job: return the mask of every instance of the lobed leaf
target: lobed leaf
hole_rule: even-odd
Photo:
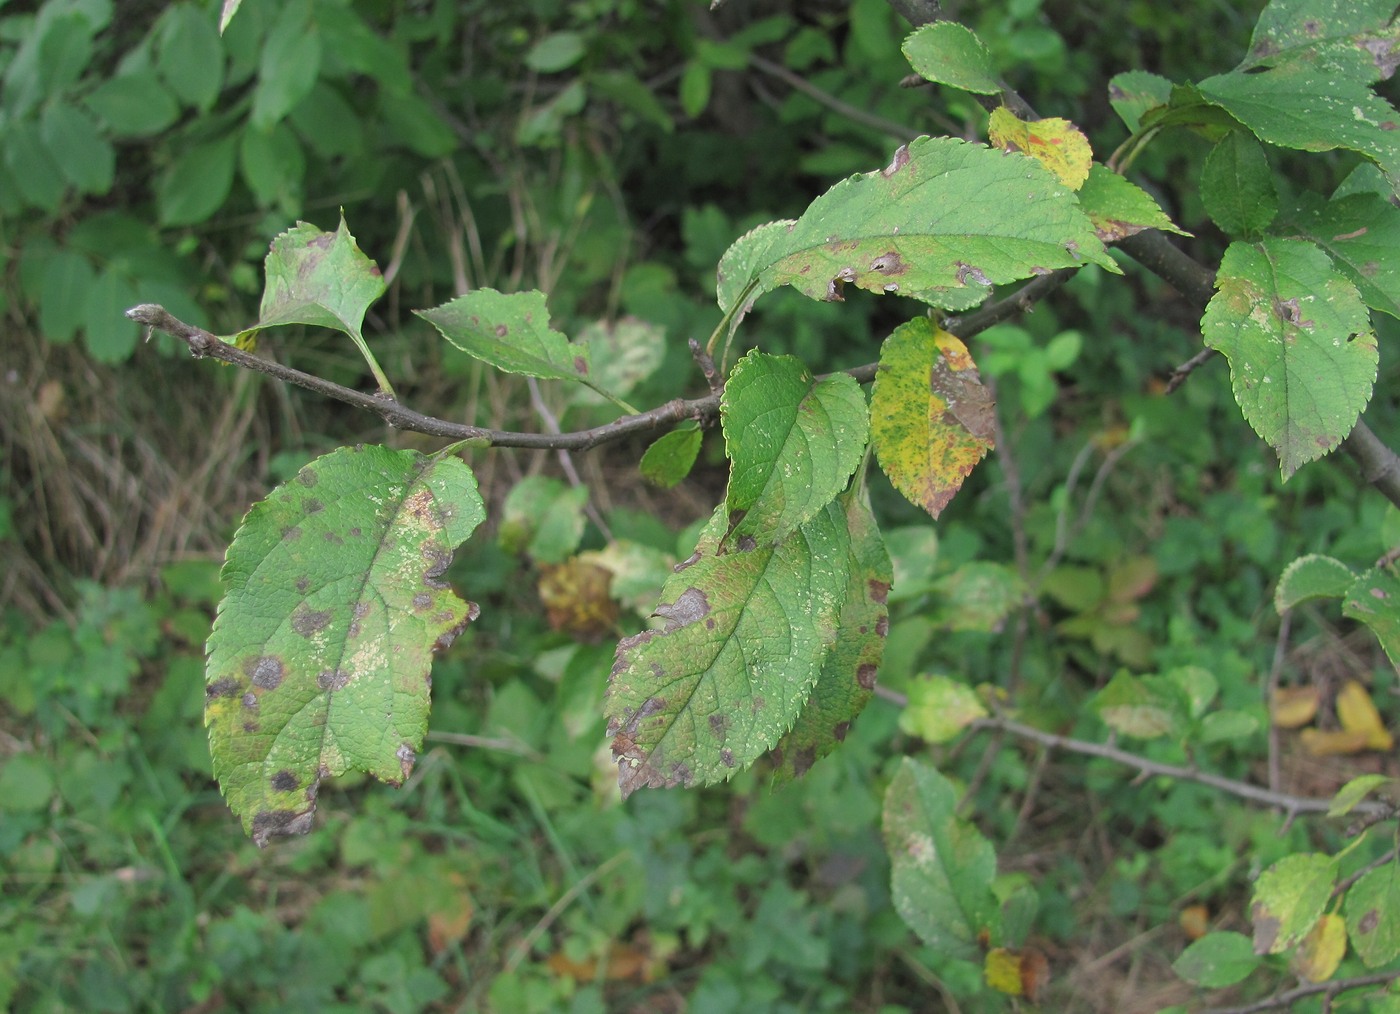
[[[873,694],[888,627],[888,596],[893,577],[890,559],[861,483],[855,483],[836,501],[845,512],[850,539],[846,595],[838,620],[838,637],[797,720],[773,750],[775,785],[804,775],[814,763],[831,753],[846,735],[851,723],[864,709]]]
[[[1378,362],[1377,342],[1369,327],[1367,313],[1354,286],[1334,270],[1326,254],[1308,242],[1292,239],[1266,239],[1254,245],[1235,241],[1227,250],[1216,280],[1218,290],[1201,321],[1206,344],[1223,352],[1230,362],[1234,395],[1251,427],[1277,450],[1285,479],[1303,464],[1333,450],[1350,431],[1370,397]]]
[[[743,247],[725,256],[738,271],[725,272],[720,288],[733,301],[742,292],[754,297],[783,285],[791,285],[815,300],[840,301],[846,283],[871,291],[904,294],[947,309],[967,309],[984,299],[991,286],[1090,262],[1119,273],[1071,191],[1033,159],[952,138],[920,138],[900,148],[887,168],[845,180],[814,201],[786,233],[774,222],[739,241]]]
[[[365,445],[341,449],[316,460],[250,510],[229,549],[222,573],[225,593],[208,645],[206,712],[214,770],[230,806],[259,847],[275,836],[305,833],[310,828],[320,780],[355,768],[397,785],[408,777],[427,728],[431,654],[450,643],[477,614],[477,607],[458,598],[441,579],[457,546],[470,536],[485,515],[473,474],[461,461]]]
[[[871,435],[879,463],[898,491],[936,519],[960,488],[965,478],[994,445],[995,407],[964,344],[926,318],[918,318],[898,327],[883,343],[871,404]]]
[[[448,342],[475,358],[505,372],[538,378],[588,382],[590,368],[587,347],[570,342],[562,333],[551,329],[544,295],[539,290],[506,294],[488,288],[472,291],[436,308],[414,312],[435,326]]]
[[[941,955],[973,961],[981,954],[981,941],[997,937],[998,909],[992,887],[997,864],[992,846],[974,827],[956,817],[956,795],[952,784],[933,768],[904,757],[884,797],[883,832],[892,867],[891,893],[896,911],[910,928]]]
[[[869,431],[869,417],[863,394],[855,380],[842,372],[817,381],[794,356],[769,356],[754,350],[736,364],[726,384],[720,406],[722,427],[732,468],[726,499],[734,539],[781,540],[812,518],[844,489],[864,453]]]
[[[725,780],[773,747],[793,725],[835,643],[847,586],[851,541],[842,505],[832,502],[785,540],[738,551],[721,551],[728,525],[726,508],[717,507],[691,558],[677,566],[654,613],[663,626],[620,641],[604,707],[624,798],[640,787],[685,787]]]

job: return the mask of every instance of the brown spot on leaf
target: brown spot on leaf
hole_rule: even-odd
[[[1381,588],[1375,587],[1370,590],[1371,596],[1379,600],[1384,600],[1388,599],[1388,593]]]
[[[869,597],[875,602],[882,605],[887,602],[890,586],[889,582],[882,581],[877,579],[870,579],[867,583]]]
[[[1371,908],[1366,911],[1357,924],[1358,933],[1363,935],[1374,932],[1379,923],[1379,913],[1377,909]]]
[[[722,763],[725,767],[732,768],[736,766],[736,762],[732,750],[726,747],[721,749],[720,754],[720,758]]]
[[[437,589],[445,589],[449,586],[439,578],[444,574],[451,564],[451,554],[446,552],[434,544],[424,545],[421,551],[421,556],[428,565],[423,577],[423,582],[429,587]]]
[[[303,602],[293,613],[291,620],[291,624],[295,632],[304,637],[310,637],[329,626],[332,619],[332,613],[328,610],[313,610]]]
[[[897,251],[889,250],[872,260],[870,270],[886,275],[896,275],[903,274],[908,270],[908,266]]]
[[[430,607],[433,601],[432,596],[424,592],[420,592],[413,597],[412,601],[412,605],[415,610],[421,611]]]
[[[273,774],[270,780],[270,784],[275,791],[284,792],[294,791],[299,786],[299,780],[291,771],[283,769]]]
[[[751,535],[746,534],[741,536],[738,542],[738,547],[741,552],[749,552],[754,550],[757,544],[755,538]]]
[[[581,356],[576,356],[573,361],[574,371],[582,376],[586,376],[589,371],[587,360]]]
[[[349,673],[337,668],[324,670],[319,673],[317,679],[317,686],[323,691],[337,691],[347,686],[351,678]]]
[[[836,724],[832,730],[834,738],[839,742],[843,742],[850,728],[850,721],[841,721]]]
[[[231,678],[223,677],[207,685],[206,690],[206,700],[213,700],[219,698],[237,696],[241,690],[241,683]]]
[[[800,749],[794,754],[792,766],[795,777],[803,777],[817,760],[814,747],[808,746]]]
[[[244,694],[241,701],[243,708],[256,711],[259,706],[258,696],[251,691]]]
[[[309,587],[310,581],[308,576],[300,576],[295,582],[295,588],[300,593],[305,593]]]
[[[250,735],[257,734],[260,730],[260,724],[249,719],[242,724],[242,728],[245,733]]]
[[[894,154],[891,163],[881,171],[883,177],[890,178],[910,163],[911,158],[908,145],[900,145]]]
[[[396,752],[396,757],[400,761],[402,777],[405,781],[411,773],[416,760],[416,753],[408,743],[401,743]]]
[[[1287,300],[1275,300],[1273,306],[1274,314],[1287,323],[1297,327],[1313,327],[1314,321],[1302,319],[1299,300],[1295,297]]]
[[[431,531],[437,531],[443,528],[445,523],[441,513],[436,505],[434,496],[430,490],[423,488],[406,499],[402,511]]]
[[[327,531],[323,533],[323,540],[328,543],[335,545],[344,545],[344,539],[335,533]]]
[[[358,526],[350,528],[348,534],[352,537],[359,538],[362,534],[362,529]]]
[[[309,488],[317,485],[319,481],[319,473],[308,467],[300,470],[297,476],[297,481],[302,485]]]
[[[1252,907],[1251,914],[1254,927],[1254,933],[1253,937],[1255,953],[1260,955],[1270,953],[1278,936],[1281,926],[1280,920],[1274,916],[1260,903],[1255,903]]]
[[[302,504],[303,509],[306,514],[314,514],[324,510],[324,504],[319,499],[313,498],[306,498]]]
[[[498,338],[505,338],[509,332],[509,328],[504,324],[498,324],[493,331]]]
[[[708,718],[708,724],[712,732],[716,738],[722,741],[726,738],[728,728],[730,724],[729,718],[725,715],[718,713],[712,713]]]
[[[876,665],[869,663],[862,663],[857,670],[857,682],[865,690],[873,690],[876,684],[878,668]]]
[[[311,828],[314,817],[314,808],[301,812],[293,810],[263,811],[253,817],[251,838],[259,848],[266,847],[271,838],[307,834]]]
[[[957,280],[960,285],[966,285],[969,279],[978,284],[986,286],[991,284],[990,280],[981,269],[960,261],[955,262],[957,270]]]
[[[280,659],[274,656],[259,656],[248,660],[244,663],[243,670],[254,685],[267,690],[274,690],[281,684],[284,674],[284,666]]]
[[[294,541],[300,538],[303,533],[299,526],[286,526],[281,531],[281,538],[285,541]]]
[[[695,622],[707,616],[710,612],[710,606],[704,592],[697,588],[691,587],[681,594],[674,603],[663,603],[657,606],[654,614],[666,620],[665,631],[670,632]]]

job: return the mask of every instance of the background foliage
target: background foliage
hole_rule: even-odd
[[[297,217],[331,229],[341,208],[389,286],[364,328],[401,397],[436,414],[514,430],[606,418],[597,404],[486,371],[408,313],[472,288],[543,289],[560,330],[615,335],[621,349],[662,349],[627,398],[648,405],[695,381],[684,340],[714,328],[713,268],[732,240],[757,223],[796,216],[835,180],[880,166],[914,132],[983,137],[985,113],[962,91],[902,87],[905,26],[883,1],[732,3],[714,15],[689,0],[407,4],[246,0],[222,39],[209,6],[48,0],[29,11],[0,6],[0,301],[9,334],[0,410],[0,811],[0,997],[17,1009],[162,1009],[837,1010],[1006,1009],[982,984],[982,963],[913,937],[893,906],[878,800],[892,781],[940,796],[899,767],[948,706],[943,675],[1001,685],[1029,721],[1087,740],[1104,739],[1119,675],[1208,670],[1234,726],[1147,740],[1144,755],[1259,780],[1270,756],[1285,791],[1326,796],[1358,772],[1394,773],[1388,753],[1315,755],[1271,724],[1264,689],[1280,679],[1331,701],[1353,679],[1390,715],[1395,672],[1366,634],[1325,606],[1300,607],[1280,629],[1273,587],[1289,560],[1322,552],[1361,571],[1395,544],[1396,512],[1358,489],[1348,464],[1324,458],[1281,485],[1275,461],[1241,419],[1221,360],[1166,397],[1162,380],[1198,347],[1199,318],[1172,289],[1129,264],[1127,284],[1085,267],[1053,302],[977,338],[978,363],[997,384],[999,455],[976,472],[934,528],[886,485],[872,487],[896,568],[882,685],[911,703],[875,699],[838,753],[777,793],[753,772],[718,790],[640,793],[617,806],[599,717],[611,635],[638,625],[614,606],[577,616],[575,550],[606,552],[615,531],[636,543],[627,611],[640,609],[724,489],[719,446],[709,439],[687,484],[663,494],[636,481],[638,445],[576,458],[590,511],[551,455],[497,450],[473,459],[497,530],[462,551],[449,577],[484,606],[482,618],[435,667],[430,747],[402,792],[328,782],[315,836],[262,853],[245,842],[210,780],[200,676],[222,554],[240,510],[322,450],[359,439],[410,448],[432,445],[298,392],[194,363],[163,335],[145,346],[120,311],[146,300],[228,335],[255,321],[266,244]],[[957,811],[996,845],[1004,897],[1033,882],[1040,899],[1028,935],[1055,971],[1045,1001],[1052,1009],[1153,1010],[1197,996],[1170,968],[1201,929],[1248,932],[1255,878],[1279,858],[1342,845],[1339,825],[1281,819],[1182,781],[1130,782],[1120,769],[987,734],[927,753],[967,793]],[[1133,68],[1196,81],[1238,63],[1258,10],[1218,4],[1008,2],[952,10],[987,43],[995,70],[1109,153],[1128,135],[1108,103],[1110,76]],[[901,311],[853,292],[840,308],[781,291],[766,296],[746,328],[767,351],[843,367],[872,361]],[[1218,264],[1228,242],[1197,188],[1212,145],[1185,134],[1144,151],[1135,168],[1205,262]],[[364,384],[360,364],[322,331],[261,333],[258,351],[349,385]],[[1355,160],[1268,150],[1278,178],[1330,193]],[[1366,418],[1381,435],[1395,432],[1393,400],[1378,396]],[[1340,860],[1345,875],[1386,852],[1370,837]],[[1378,391],[1395,378],[1383,355]]]

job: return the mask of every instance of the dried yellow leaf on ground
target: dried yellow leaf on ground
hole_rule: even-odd
[[[1318,710],[1320,699],[1315,686],[1280,688],[1274,692],[1271,707],[1274,724],[1281,728],[1298,728],[1313,720]]]
[[[1346,683],[1338,694],[1336,702],[1337,715],[1342,726],[1346,730],[1366,734],[1366,748],[1378,750],[1389,750],[1393,745],[1393,737],[1385,728],[1380,715],[1367,691],[1359,682],[1352,680]]]

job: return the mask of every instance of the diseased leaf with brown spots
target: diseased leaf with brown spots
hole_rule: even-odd
[[[963,343],[925,318],[918,318],[898,327],[884,342],[872,398],[871,433],[879,463],[897,489],[912,502],[937,518],[987,451],[994,446],[994,405]]]
[[[1106,243],[1123,239],[1149,228],[1172,232],[1182,235],[1190,235],[1173,223],[1149,194],[1103,165],[1094,164],[1078,193],[1081,206],[1090,219],[1099,238]]]
[[[887,168],[844,180],[815,201],[795,223],[770,223],[735,243],[735,255],[726,254],[719,292],[722,304],[731,306],[786,284],[817,300],[840,301],[846,283],[877,293],[897,293],[952,310],[974,307],[988,295],[991,286],[1092,262],[1116,274],[1120,270],[1100,242],[1070,189],[1034,159],[951,138],[920,138],[898,149]]]
[[[1400,956],[1400,864],[1392,861],[1366,873],[1347,892],[1344,904],[1346,926],[1354,949],[1369,969],[1388,964]]]
[[[893,577],[890,559],[860,482],[836,500],[846,515],[850,539],[846,598],[840,614],[838,639],[825,662],[813,689],[795,724],[773,750],[776,785],[804,775],[814,763],[831,753],[844,738],[852,722],[863,710],[873,694],[888,627],[887,599]]]
[[[1393,564],[1371,569],[1359,577],[1347,592],[1342,611],[1348,617],[1365,623],[1376,637],[1394,665],[1400,665],[1400,570]]]
[[[796,720],[837,638],[838,619],[846,595],[849,540],[844,509],[834,501],[781,542],[725,547],[728,520],[721,504],[700,536],[695,553],[668,580],[654,614],[663,625],[620,641],[604,709],[624,797],[641,787],[684,787],[726,780],[772,747]]]
[[[585,642],[594,643],[615,629],[621,607],[610,597],[611,571],[597,564],[575,557],[561,564],[543,567],[538,586],[541,601],[545,605],[548,622],[553,629]]]
[[[1294,947],[1310,932],[1328,904],[1337,875],[1336,858],[1317,853],[1300,853],[1287,856],[1270,867],[1256,881],[1250,913],[1254,924],[1254,949],[1256,954],[1281,953]]]
[[[408,776],[427,728],[431,654],[450,643],[478,613],[475,604],[462,601],[441,579],[456,549],[483,520],[484,510],[471,469],[455,458],[429,458],[415,452],[365,446],[338,450],[316,460],[250,510],[229,549],[222,576],[226,592],[208,646],[206,713],[214,770],[230,806],[260,847],[275,836],[304,833],[310,828],[320,779],[354,769],[398,785]]]

